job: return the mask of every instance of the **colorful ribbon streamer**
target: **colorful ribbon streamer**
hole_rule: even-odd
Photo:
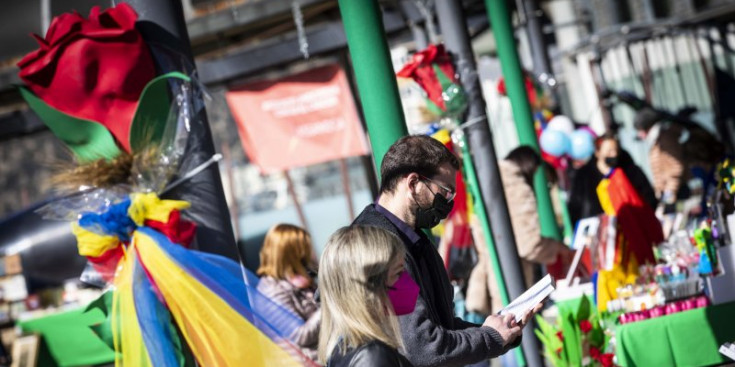
[[[189,202],[160,199],[153,193],[131,195],[131,199],[111,206],[107,212],[99,214],[85,214],[83,223],[72,225],[78,238],[80,254],[92,257],[104,256],[112,251],[124,250],[114,278],[114,291],[111,317],[114,348],[117,352],[116,366],[195,366],[194,359],[201,366],[298,366],[306,359],[288,338],[304,322],[299,317],[257,292],[257,278],[238,264],[226,258],[191,250],[172,242],[173,236],[141,224],[147,223],[165,223],[180,210],[189,207]],[[122,230],[131,224],[139,226],[127,233]]]

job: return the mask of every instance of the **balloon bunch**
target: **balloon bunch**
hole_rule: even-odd
[[[570,118],[562,115],[557,115],[550,120],[546,127],[541,133],[539,140],[540,148],[546,153],[554,157],[560,157],[567,156],[575,160],[587,160],[592,156],[595,150],[594,142],[596,135],[591,129],[584,127],[575,130],[574,125]]]

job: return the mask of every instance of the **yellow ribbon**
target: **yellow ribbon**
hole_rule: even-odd
[[[142,226],[147,219],[166,223],[172,210],[181,210],[190,207],[190,203],[186,201],[174,200],[162,200],[154,193],[137,193],[131,195],[131,204],[128,210],[128,215],[137,226]]]
[[[117,236],[101,235],[87,230],[83,228],[76,223],[72,223],[72,231],[77,239],[78,251],[80,255],[88,257],[98,257],[106,252],[115,248],[119,245],[120,242]]]
[[[155,239],[141,232],[135,231],[132,242],[164,298],[170,311],[195,358],[201,366],[214,367],[242,366],[255,367],[294,367],[302,365],[277,344],[257,328],[217,294],[187,272],[163,249]]]

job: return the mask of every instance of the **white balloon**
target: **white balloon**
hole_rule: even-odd
[[[575,129],[574,124],[570,118],[566,116],[562,115],[557,115],[550,120],[547,126],[548,129],[555,130],[563,132],[569,136]]]

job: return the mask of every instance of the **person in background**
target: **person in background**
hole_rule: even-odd
[[[439,141],[428,136],[404,136],[393,144],[383,157],[380,170],[382,179],[380,193],[375,203],[368,205],[354,221],[352,225],[372,225],[387,230],[400,238],[406,249],[406,268],[411,277],[419,286],[420,291],[414,312],[399,317],[406,357],[416,366],[464,366],[497,357],[520,343],[521,329],[542,305],[537,305],[523,316],[520,323],[516,323],[514,317],[489,315],[480,326],[455,317],[453,301],[454,291],[436,247],[422,230],[431,228],[447,217],[453,207],[456,183],[455,179],[459,164],[457,157]]]
[[[560,255],[563,267],[569,266],[575,253],[561,242],[541,235],[537,204],[533,184],[533,177],[538,167],[543,167],[551,185],[556,179],[552,168],[542,161],[540,155],[529,146],[520,146],[509,153],[504,160],[498,163],[518,253],[521,261],[525,284],[530,287],[536,280],[535,271],[539,265],[548,265],[556,261]],[[503,306],[500,296],[500,291],[490,259],[481,224],[474,216],[470,221],[473,237],[478,256],[478,263],[471,273],[467,291],[466,303],[467,311],[474,315],[486,315],[500,310]]]
[[[525,281],[528,286],[532,285],[534,281],[534,264],[547,265],[553,263],[560,254],[567,255],[571,253],[570,249],[560,241],[542,236],[537,204],[533,186],[533,177],[536,171],[542,164],[541,156],[529,146],[520,146],[509,153],[504,160],[499,162],[499,167],[518,253],[521,260]]]
[[[693,194],[688,184],[690,179],[699,179],[705,193],[714,183],[714,166],[725,157],[726,150],[724,144],[715,136],[696,122],[691,117],[697,109],[689,108],[684,108],[675,115],[667,114],[646,106],[635,114],[634,125],[640,139],[645,139],[650,147],[649,161],[653,178],[653,186],[657,196],[664,206],[664,212],[674,212],[676,202],[689,198]],[[701,212],[707,207],[703,196],[701,204],[696,211]]]
[[[650,108],[645,108],[637,112],[634,121],[634,125],[640,138],[645,140],[650,144],[649,161],[653,179],[653,184],[656,194],[663,203],[670,205],[688,196],[686,183],[689,178],[684,146],[680,140],[684,129],[679,125],[664,121],[661,115],[656,111]]]
[[[398,351],[404,348],[396,315],[413,312],[419,292],[418,286],[405,270],[405,249],[398,237],[380,228],[368,226],[351,226],[340,229],[331,236],[320,259],[320,295],[323,313],[319,343],[319,359],[329,367],[405,367],[414,366]]]
[[[321,315],[320,308],[314,296],[315,288],[314,280],[309,274],[308,270],[311,264],[315,263],[310,235],[302,228],[287,224],[276,224],[267,233],[260,254],[260,266],[256,273],[262,277],[257,286],[258,291],[304,320],[304,324],[295,330],[289,338],[301,348],[305,356],[313,360],[317,358],[317,348]]]
[[[612,133],[607,133],[596,139],[594,157],[578,169],[571,184],[570,191],[570,197],[568,207],[571,218],[574,224],[581,219],[599,215],[603,213],[597,193],[597,187],[603,178],[610,174],[614,168],[621,168],[639,195],[651,208],[655,209],[658,203],[654,190],[643,171],[633,161],[629,154],[621,148],[617,139]]]

